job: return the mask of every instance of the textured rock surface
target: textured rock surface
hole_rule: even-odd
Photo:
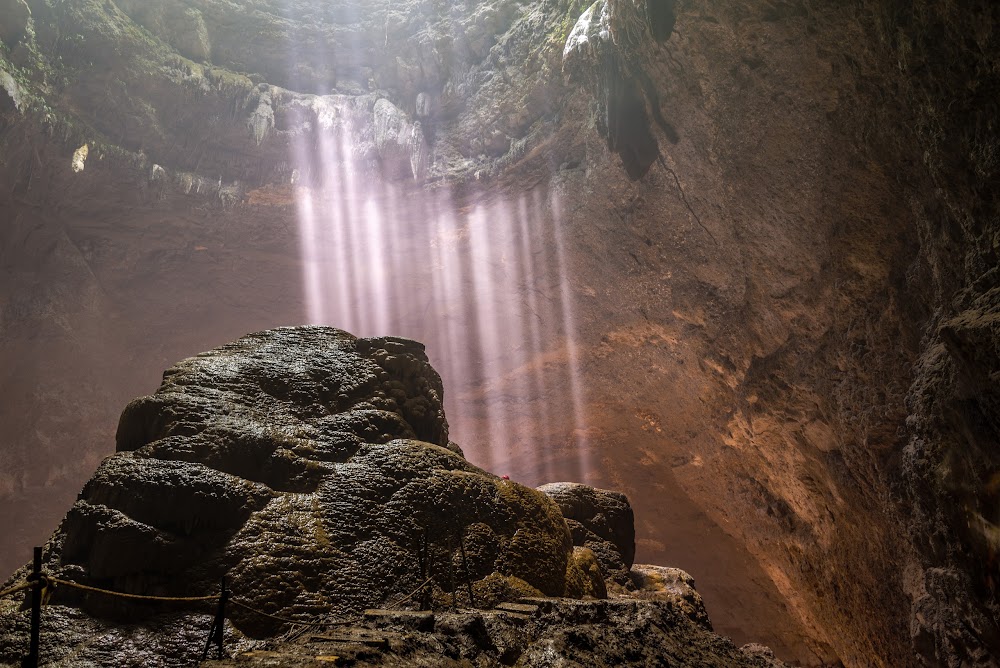
[[[509,577],[544,595],[563,595],[571,541],[557,506],[541,493],[485,473],[444,447],[449,442],[440,379],[428,363],[422,345],[402,339],[359,339],[335,329],[303,328],[264,331],[168,368],[158,392],[128,404],[119,423],[117,454],[107,459],[89,481],[60,529],[61,550],[48,559],[79,580],[123,592],[181,594],[209,589],[223,572],[249,605],[280,614],[354,612],[403,596],[419,584],[425,537],[435,581],[455,583],[454,562],[468,569],[473,589],[496,588],[497,579]],[[460,562],[463,542],[468,560]]]
[[[680,570],[643,566],[633,573],[639,597],[609,601],[598,557],[587,547],[573,547],[562,505],[585,525],[632,550],[632,513],[624,495],[560,482],[537,491],[479,470],[449,448],[440,378],[428,363],[422,344],[399,338],[361,339],[333,328],[306,327],[265,330],[168,368],[157,393],[131,402],[120,417],[117,452],[103,462],[46,546],[44,561],[48,575],[125,594],[194,597],[212,592],[223,574],[234,599],[227,614],[231,651],[251,648],[240,665],[299,665],[316,655],[315,645],[257,642],[289,627],[273,616],[314,622],[353,619],[354,627],[339,634],[341,646],[365,629],[358,619],[368,607],[410,605],[429,576],[422,604],[456,610],[437,622],[417,623],[420,634],[381,636],[380,651],[350,650],[357,665],[451,665],[460,660],[486,665],[550,666],[572,661],[588,664],[641,665],[667,661],[690,665],[767,666],[714,634],[691,578]],[[86,665],[189,665],[198,654],[207,619],[196,603],[138,602],[61,584],[45,610],[44,661]],[[16,663],[25,651],[27,612],[15,601],[0,602],[0,662]],[[398,612],[381,619],[393,627],[418,618]],[[499,610],[457,612],[457,602],[469,591],[468,606]],[[26,576],[26,565],[7,584]]]
[[[623,493],[597,489],[578,483],[549,483],[537,488],[556,502],[571,531],[573,544],[591,550],[600,564],[605,578],[621,584],[632,584],[628,573],[634,560],[635,546],[634,515],[627,498]]]
[[[517,302],[492,310],[507,317],[520,307],[538,327],[539,350],[492,375],[478,374],[450,394],[452,429],[471,459],[532,485],[582,475],[575,442],[586,442],[592,466],[585,483],[625,491],[636,511],[638,560],[677,564],[694,573],[717,629],[743,642],[759,638],[799,662],[895,665],[989,663],[999,648],[994,626],[998,574],[995,398],[997,274],[996,154],[997,6],[990,2],[737,0],[660,2],[648,36],[603,45],[624,59],[635,90],[610,91],[648,128],[661,154],[636,181],[610,133],[607,91],[576,78],[566,39],[588,7],[571,1],[474,3],[292,2],[8,2],[0,53],[0,211],[0,330],[4,439],[0,484],[8,570],[25,560],[110,448],[119,408],[168,363],[251,331],[307,320],[295,188],[325,180],[317,155],[403,188],[404,251],[386,271],[401,306],[390,330],[440,346],[431,357],[446,361],[469,349],[477,370],[500,346],[443,345],[447,330],[478,334],[486,312],[471,261],[459,265],[464,304],[435,312],[413,296],[441,290],[425,250],[473,244],[462,225],[446,240],[420,235],[430,217],[417,203],[433,187],[447,188],[456,217],[485,201],[492,230],[526,207],[528,231],[553,226],[560,235],[526,238],[544,266],[560,266],[567,277],[509,294],[538,296],[534,311]],[[578,359],[582,425],[555,371]],[[495,449],[497,414],[530,435]],[[322,150],[323,129],[355,140],[347,154]],[[577,331],[566,333],[558,295],[567,295]],[[557,198],[561,212],[531,210],[531,201]],[[509,272],[513,255],[499,250],[489,266]],[[71,157],[87,144],[86,168],[75,173]]]
[[[491,668],[514,665],[539,668],[566,665],[567,660],[585,666],[616,665],[642,667],[653,665],[759,668],[782,668],[785,664],[774,660],[768,649],[758,645],[739,648],[689,619],[669,602],[628,599],[601,601],[576,601],[568,599],[528,599],[529,608],[538,608],[531,614],[479,610],[437,611],[431,624],[418,629],[404,618],[364,619],[352,625],[314,629],[293,641],[249,641],[227,628],[228,646],[234,659],[204,661],[205,667],[241,666],[283,668],[324,665],[339,656],[342,663],[358,666],[406,666],[443,667],[477,665]],[[62,665],[132,666],[136,665],[189,666],[200,656],[210,616],[166,617],[147,627],[112,625],[88,618],[73,609],[50,606],[48,616],[60,619],[59,629],[43,629],[42,646],[78,646],[76,651],[64,656]],[[0,636],[5,648],[13,632],[6,626]],[[167,657],[149,651],[153,643],[170,652]],[[15,630],[23,635],[27,627],[23,625]]]
[[[696,590],[694,580],[688,573],[676,568],[642,564],[637,564],[631,567],[630,575],[638,591],[635,596],[642,598],[648,598],[672,601],[676,607],[682,611],[693,621],[709,629],[712,627],[701,597]]]

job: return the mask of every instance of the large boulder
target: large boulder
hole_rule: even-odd
[[[223,575],[230,590],[224,642],[242,666],[311,665],[316,656],[338,656],[352,665],[514,665],[642,665],[775,666],[762,647],[748,653],[713,633],[690,576],[675,569],[631,565],[634,552],[633,513],[624,494],[561,482],[535,490],[485,472],[470,464],[448,437],[440,379],[418,343],[398,338],[361,339],[332,328],[306,327],[264,331],[183,361],[166,371],[158,392],[131,402],[120,417],[116,453],[103,461],[43,551],[43,569],[57,584],[48,593],[41,638],[43,662],[64,665],[192,665],[200,657]],[[15,664],[28,650],[29,610],[9,597],[0,601],[0,665]],[[292,621],[337,627],[339,633],[277,637]],[[203,596],[207,601],[137,601],[118,594],[160,597]],[[630,578],[630,591],[619,585],[609,595],[604,573]],[[26,565],[0,588],[11,587],[29,576]],[[356,639],[390,639],[374,649]],[[431,605],[434,614],[399,609]]]
[[[678,568],[644,564],[635,564],[629,573],[637,590],[630,595],[641,599],[668,601],[674,604],[675,609],[682,611],[690,620],[709,630],[713,629],[702,598],[695,588],[695,581],[691,575]]]
[[[64,577],[123,592],[180,595],[210,591],[225,573],[236,596],[248,607],[288,616],[355,612],[399,599],[431,577],[431,596],[442,597],[469,582],[484,602],[530,595],[564,595],[573,546],[557,505],[542,493],[479,470],[450,448],[442,405],[442,387],[420,344],[397,338],[360,339],[334,328],[282,328],[254,334],[169,368],[157,393],[131,402],[122,415],[117,436],[117,453],[104,461],[70,511],[60,531],[61,549],[47,555],[49,565]],[[266,633],[268,619],[239,608],[233,617],[246,631]],[[83,602],[93,609],[98,597]]]
[[[600,564],[605,578],[626,586],[632,585],[629,570],[634,562],[635,544],[634,515],[629,501],[623,493],[599,489],[579,483],[557,482],[541,486],[537,489],[550,497],[559,507],[572,534],[573,545],[587,548],[592,551]]]

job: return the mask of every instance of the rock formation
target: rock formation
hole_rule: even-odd
[[[449,660],[478,658],[485,665],[548,666],[558,657],[589,663],[591,658],[624,666],[671,660],[691,665],[764,665],[714,634],[692,580],[680,570],[646,566],[629,573],[634,550],[632,512],[625,495],[561,482],[536,490],[482,471],[449,447],[441,381],[419,343],[399,338],[364,339],[333,328],[305,327],[261,331],[168,368],[156,393],[131,402],[120,417],[116,453],[101,464],[45,548],[45,572],[60,580],[46,610],[44,659],[120,665],[187,665],[202,647],[191,639],[203,615],[162,610],[173,602],[140,602],[75,587],[72,583],[125,594],[185,597],[211,594],[224,574],[237,602],[228,615],[238,636],[268,637],[288,627],[274,617],[312,622],[359,617],[365,609],[402,604],[474,609],[535,597],[532,604],[501,613],[457,612],[425,630],[428,637],[397,647],[378,660],[405,663],[420,653],[426,665],[450,665]],[[0,661],[16,663],[25,646],[25,611],[8,600],[0,604]],[[636,595],[616,602],[581,604],[559,598],[606,598],[605,577],[628,582]],[[115,619],[133,622],[115,633],[127,639],[124,648],[92,647],[83,635],[110,632]],[[503,624],[522,620],[544,608],[529,628],[515,632]]]
[[[633,564],[635,552],[635,536],[633,510],[624,494],[597,489],[577,483],[549,483],[538,488],[556,502],[571,531],[573,545],[591,550],[600,564],[605,579],[623,585],[631,584],[629,571]]]

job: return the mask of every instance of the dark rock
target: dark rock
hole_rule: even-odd
[[[117,454],[107,458],[84,489],[57,535],[61,547],[47,556],[51,569],[75,580],[124,592],[180,595],[213,591],[220,575],[227,573],[235,596],[252,608],[285,615],[357,612],[402,598],[420,583],[425,555],[435,597],[447,599],[469,572],[480,600],[492,602],[529,595],[563,595],[571,548],[570,536],[557,506],[542,493],[481,471],[450,449],[440,381],[419,344],[401,339],[360,339],[331,328],[288,328],[257,333],[169,368],[157,393],[129,403],[120,420]],[[232,611],[237,626],[260,633],[269,626],[243,608]],[[88,598],[85,607],[107,612]]]
[[[729,641],[692,622],[666,601],[626,599],[599,601],[577,601],[566,599],[539,599],[522,606],[504,606],[520,610],[438,612],[435,631],[415,631],[406,619],[394,627],[386,616],[378,619],[378,632],[359,626],[332,633],[314,634],[303,640],[269,645],[266,650],[243,651],[230,660],[207,662],[207,667],[250,666],[287,668],[311,664],[318,655],[339,657],[342,663],[355,666],[480,666],[492,668],[514,665],[526,667],[576,665],[583,666],[689,666],[779,668],[783,666],[766,647],[750,646],[738,649]],[[354,638],[368,641],[367,648]]]
[[[369,609],[364,612],[364,619],[377,627],[393,627],[425,632],[434,631],[435,621],[434,613],[430,611],[396,610]]]
[[[630,179],[637,180],[645,175],[660,155],[656,139],[650,129],[650,124],[646,109],[646,102],[638,87],[632,80],[618,76],[609,76],[606,113],[601,127],[606,137],[609,149],[619,154],[624,168]],[[618,69],[612,65],[608,65],[609,72]]]
[[[634,515],[626,496],[619,492],[598,489],[578,483],[559,482],[546,484],[538,488],[557,503],[570,529],[574,545],[589,548],[601,565],[605,577],[624,585],[631,583],[628,572],[634,560],[635,544]]]
[[[656,41],[661,43],[666,41],[672,33],[676,20],[676,0],[646,0],[647,15],[650,31]]]
[[[31,12],[24,0],[0,0],[0,40],[9,47],[17,45],[25,35],[28,22],[31,16]]]

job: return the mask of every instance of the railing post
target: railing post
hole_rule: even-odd
[[[420,611],[431,609],[431,602],[432,589],[428,587],[428,581],[430,577],[431,570],[430,557],[430,549],[428,537],[428,531],[426,527],[424,529],[421,554],[422,554],[421,566],[423,582],[420,601]]]
[[[33,557],[33,571],[29,577],[34,583],[31,595],[31,625],[30,630],[29,653],[23,660],[22,665],[26,668],[37,668],[39,663],[41,610],[43,581],[41,573],[42,563],[42,547],[35,547]]]
[[[206,642],[202,657],[202,662],[206,659],[210,648],[214,640],[217,647],[217,658],[221,659],[224,655],[224,638],[225,608],[228,597],[228,591],[224,575],[221,580],[221,589],[219,601],[215,617]]]

